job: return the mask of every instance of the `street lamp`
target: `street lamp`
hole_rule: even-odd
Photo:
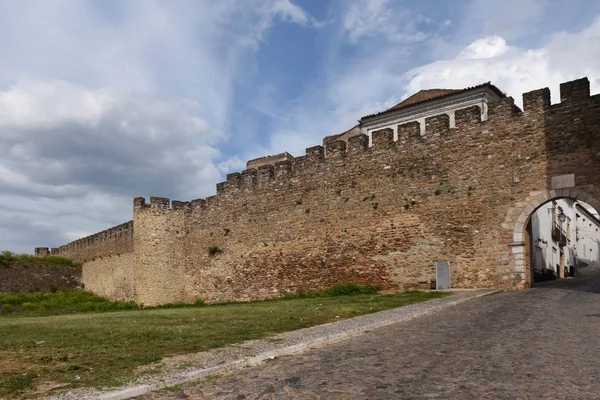
[[[566,216],[562,210],[560,210],[560,212],[558,216],[558,220],[559,220],[561,224],[566,221]]]

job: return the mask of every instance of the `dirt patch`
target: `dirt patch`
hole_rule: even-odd
[[[0,267],[0,293],[35,292],[39,291],[44,292],[52,290],[71,290],[81,287],[81,268],[79,267],[52,265],[31,265],[16,263],[12,265]]]
[[[34,395],[38,395],[45,394],[53,390],[63,387],[68,386],[68,384],[63,383],[53,382],[49,381],[51,382],[44,382],[38,383],[35,387]]]

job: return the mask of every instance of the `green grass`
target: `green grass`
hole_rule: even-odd
[[[30,293],[14,293],[0,294],[0,316],[14,315],[25,316],[40,316],[87,312],[103,312],[141,309],[134,301],[127,302],[111,301],[90,292],[82,291],[51,291],[49,293],[40,292]],[[365,294],[375,294],[379,291],[373,286],[365,286],[355,283],[340,283],[320,292],[303,292],[287,295],[285,299],[317,297],[327,297]],[[198,299],[195,303],[173,303],[150,307],[145,309],[158,308],[173,308],[194,307],[206,305],[202,300]],[[230,304],[241,304],[238,302],[230,302]]]
[[[33,381],[37,376],[35,373],[29,372],[24,373],[8,374],[4,374],[0,373],[0,394],[22,394],[34,388]]]
[[[18,315],[37,316],[61,314],[81,312],[102,312],[122,310],[138,309],[137,303],[131,302],[125,302],[111,301],[86,291],[59,291],[47,293],[14,293],[0,294],[0,315]]]
[[[5,250],[0,253],[0,267],[6,267],[18,263],[26,265],[53,265],[75,267],[80,267],[80,265],[72,263],[72,260],[64,257],[48,255],[49,256],[38,257],[28,254],[18,254]]]
[[[445,296],[447,293],[415,291],[395,294],[359,294],[351,296],[344,295],[328,297],[323,295],[245,303],[236,303],[205,306],[135,310],[105,313],[87,313],[38,317],[15,315],[0,317],[0,396],[33,398],[34,388],[61,385],[68,389],[84,386],[108,386],[120,384],[134,377],[136,367],[158,361],[165,357],[207,350],[287,331],[293,330]]]

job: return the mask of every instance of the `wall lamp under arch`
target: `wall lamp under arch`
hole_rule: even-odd
[[[561,223],[565,222],[566,218],[566,216],[562,210],[561,209],[557,217],[560,222]]]

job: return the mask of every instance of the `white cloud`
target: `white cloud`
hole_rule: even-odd
[[[413,69],[404,75],[407,79],[406,93],[414,93],[425,88],[462,88],[490,81],[508,94],[514,97],[517,104],[522,105],[522,93],[544,87],[550,87],[553,102],[559,102],[559,92],[558,88],[560,83],[586,76],[591,80],[592,91],[600,91],[600,73],[597,68],[600,63],[600,17],[590,26],[578,33],[556,33],[542,48],[530,49],[507,45],[505,40],[497,36],[482,38],[463,49],[457,57],[453,59],[439,61]]]
[[[479,39],[474,42],[461,51],[457,57],[459,59],[482,59],[496,57],[505,53],[509,48],[503,38],[498,36],[491,36]]]
[[[236,155],[223,161],[218,164],[218,168],[221,173],[226,173],[232,171],[237,171],[245,169],[246,162],[242,160]]]
[[[419,28],[419,23],[431,22],[426,17],[409,12],[408,8],[395,5],[388,0],[356,0],[351,2],[345,14],[343,24],[345,30],[347,31],[349,39],[353,42],[357,42],[363,38],[381,36],[386,38],[394,42],[411,43],[423,41],[431,34]]]
[[[222,170],[216,166],[221,153],[215,146],[225,136],[211,130],[207,122],[197,115],[201,107],[197,102],[188,99],[168,98],[110,88],[91,89],[61,81],[50,82],[21,81],[0,92],[0,146],[3,150],[0,167],[0,247],[30,252],[34,245],[33,240],[42,240],[36,244],[56,246],[73,239],[74,233],[92,233],[131,218],[131,199],[138,195],[159,195],[188,199],[212,194]]]
[[[285,21],[288,21],[299,24],[306,25],[313,22],[314,19],[305,11],[300,7],[298,5],[294,4],[288,0],[276,0],[266,6],[270,10],[270,14],[275,15],[281,18]]]
[[[0,248],[31,252],[35,245],[58,246],[84,233],[92,233],[132,218],[131,197],[155,195],[187,200],[213,194],[219,177],[244,163],[234,156],[224,157],[222,149],[228,138],[235,81],[251,75],[253,58],[268,30],[279,21],[310,27],[318,27],[318,21],[289,0],[249,0],[242,3],[235,0],[166,2],[154,0],[133,0],[125,2],[73,2],[69,0],[33,1],[26,3],[0,1],[0,131],[0,146],[3,150],[0,170]]]
[[[292,23],[308,27],[318,28],[322,27],[325,23],[317,20],[298,5],[289,0],[267,0],[259,1],[253,0],[245,4],[250,5],[257,10],[256,19],[249,19],[247,26],[248,30],[241,42],[254,48],[258,48],[261,42],[265,40],[265,35],[272,26],[277,22],[283,22]],[[243,15],[243,19],[247,19],[248,15]]]
[[[221,172],[217,165],[220,153],[215,146],[224,136],[215,134],[197,112],[200,107],[195,101],[173,98],[159,98],[151,95],[105,88],[92,90],[63,82],[35,82],[29,81],[0,92],[0,147],[4,152],[0,162],[0,202],[4,205],[0,211],[0,247],[30,252],[36,238],[41,241],[36,244],[56,246],[74,238],[69,232],[92,233],[131,218],[131,199],[138,195],[158,195],[186,199],[212,194]]]

